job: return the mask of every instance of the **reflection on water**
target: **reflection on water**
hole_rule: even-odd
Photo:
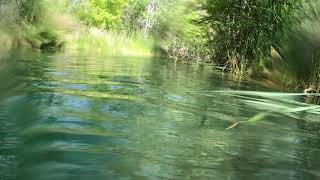
[[[24,71],[19,73],[15,77],[19,82],[19,86],[13,90],[11,94],[1,97],[0,114],[0,180],[18,179],[23,180],[70,180],[141,179],[225,179],[229,180],[286,179],[318,179],[320,175],[320,124],[295,120],[281,115],[269,117],[265,121],[255,124],[245,124],[228,131],[224,130],[234,122],[247,119],[262,110],[243,104],[240,97],[222,95],[206,96],[206,91],[233,89],[266,90],[251,85],[232,82],[210,68],[193,65],[177,65],[166,61],[131,57],[113,58],[77,57],[34,55],[15,57]]]

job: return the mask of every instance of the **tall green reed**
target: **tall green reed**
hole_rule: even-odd
[[[206,13],[201,22],[206,29],[206,45],[211,49],[212,49],[214,61],[219,64],[229,67],[234,70],[238,70],[241,74],[245,73],[249,69],[258,70],[262,67],[267,66],[269,60],[271,55],[271,47],[282,38],[282,35],[286,27],[291,25],[293,21],[295,12],[300,4],[300,0],[267,1],[263,0],[246,1],[228,0],[209,0],[204,3],[203,8],[205,9]]]

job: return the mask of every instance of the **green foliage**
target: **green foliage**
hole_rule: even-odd
[[[21,29],[25,24],[35,23],[39,18],[42,10],[40,0],[21,0],[11,1],[3,0],[5,1],[0,1],[0,26],[2,26],[2,28],[7,28],[11,30]]]
[[[66,23],[60,18],[55,16],[58,14],[62,14],[62,12],[66,10],[67,4],[67,0],[62,0],[58,1],[52,0],[18,0],[16,1],[4,1],[0,2],[0,9],[1,7],[0,15],[4,17],[0,22],[0,26],[1,30],[5,32],[6,37],[4,41],[6,45],[5,49],[18,48],[46,49],[50,49],[61,48],[63,44],[62,39],[60,36],[61,27],[57,27],[61,24]]]
[[[124,33],[116,32],[110,32],[95,28],[88,29],[79,36],[74,38],[70,41],[67,42],[67,47],[64,52],[71,54],[76,53],[76,55],[81,54],[85,56],[91,55],[96,56],[96,55],[103,56],[152,56],[152,48],[154,45],[152,40],[143,38],[138,36],[132,36]]]
[[[138,32],[145,33],[145,35],[152,35],[156,37],[162,36],[166,33],[170,23],[170,18],[173,13],[173,8],[177,8],[177,3],[181,0],[165,0],[161,1],[153,0],[145,0],[139,1],[133,0],[129,0],[127,5],[125,8],[125,12],[123,17],[126,27],[129,27],[129,29]]]
[[[40,21],[41,19],[42,14],[43,16],[42,0],[17,0],[19,12],[19,16],[22,22],[23,21],[29,23],[36,23]]]
[[[204,5],[207,14],[202,21],[206,29],[207,46],[213,50],[215,60],[219,63],[225,65],[227,64],[231,67],[240,70],[245,70],[251,67],[255,69],[265,65],[270,56],[272,46],[278,42],[286,27],[290,25],[293,21],[295,11],[299,4],[299,0],[268,0],[239,1],[237,0],[208,0]]]
[[[160,37],[161,40],[164,40],[164,43],[167,47],[169,56],[175,60],[190,61],[206,61],[209,54],[209,49],[204,46],[204,30],[199,23],[201,17],[198,8],[198,1],[190,0],[182,0],[174,2],[174,9],[169,5],[167,11],[165,8],[162,13],[168,12],[163,20],[161,17],[159,21],[161,25],[157,25],[155,29],[155,33],[156,37]]]
[[[136,32],[140,31],[144,28],[145,22],[145,20],[147,16],[147,7],[149,0],[138,0],[140,1],[134,0],[128,0],[128,2],[124,9],[122,20],[127,31],[132,32]]]
[[[97,27],[110,30],[111,29],[122,29],[122,21],[123,9],[125,6],[127,2],[127,0],[90,0],[86,2],[84,2],[78,6],[78,8],[77,13],[81,20],[82,20],[88,24],[88,25]]]
[[[286,63],[286,69],[289,74],[296,80],[300,82],[307,82],[312,83],[310,82],[318,83],[320,76],[320,47],[319,49],[320,41],[320,23],[312,24],[308,24],[309,28],[300,30],[292,35],[291,34],[290,39],[282,50],[282,54],[284,55],[284,60]]]
[[[48,19],[48,17],[55,13],[60,13],[67,10],[71,4],[66,0],[61,0],[57,1],[53,0],[15,0],[13,1],[5,0],[0,2],[0,13],[1,17],[0,22],[1,25],[13,26],[17,26],[24,27],[29,25],[33,25],[37,24],[46,23]]]
[[[286,29],[285,33],[286,35],[278,46],[278,50],[281,55],[285,63],[285,67],[283,68],[282,73],[284,74],[294,82],[292,83],[301,88],[307,88],[312,85],[318,86],[320,77],[320,18],[320,6],[319,2],[315,1],[309,1],[304,3],[303,4],[302,9],[297,16],[299,21]]]
[[[172,59],[176,60],[191,61],[204,59],[207,54],[207,50],[203,45],[203,37],[202,39],[203,32],[201,26],[196,23],[201,18],[196,7],[200,3],[196,0],[161,0],[163,1],[148,0],[140,1],[130,0],[127,5],[124,18],[126,23],[126,27],[136,32],[141,32],[146,36],[150,36],[158,40],[161,49]]]

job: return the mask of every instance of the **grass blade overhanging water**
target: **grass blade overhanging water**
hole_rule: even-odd
[[[316,115],[320,115],[320,106],[299,101],[297,99],[307,96],[311,96],[315,98],[319,98],[320,94],[307,95],[303,93],[287,93],[269,92],[247,91],[238,91],[229,90],[225,91],[217,91],[205,92],[207,96],[215,96],[219,93],[219,96],[232,96],[240,99],[240,102],[242,102],[246,105],[260,110],[261,112],[252,117],[245,121],[239,121],[233,124],[225,129],[228,130],[234,128],[241,123],[255,123],[264,119],[269,116],[274,116],[275,114],[279,114],[296,119],[302,120],[301,113],[304,113]]]

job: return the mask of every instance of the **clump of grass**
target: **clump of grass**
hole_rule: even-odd
[[[66,50],[65,48],[66,53],[83,53],[87,55],[115,56],[153,56],[153,49],[154,43],[152,39],[147,39],[142,37],[138,35],[129,35],[125,33],[117,32],[105,31],[100,29],[94,28],[85,28],[82,32],[74,36],[69,38],[69,39],[66,43]]]

